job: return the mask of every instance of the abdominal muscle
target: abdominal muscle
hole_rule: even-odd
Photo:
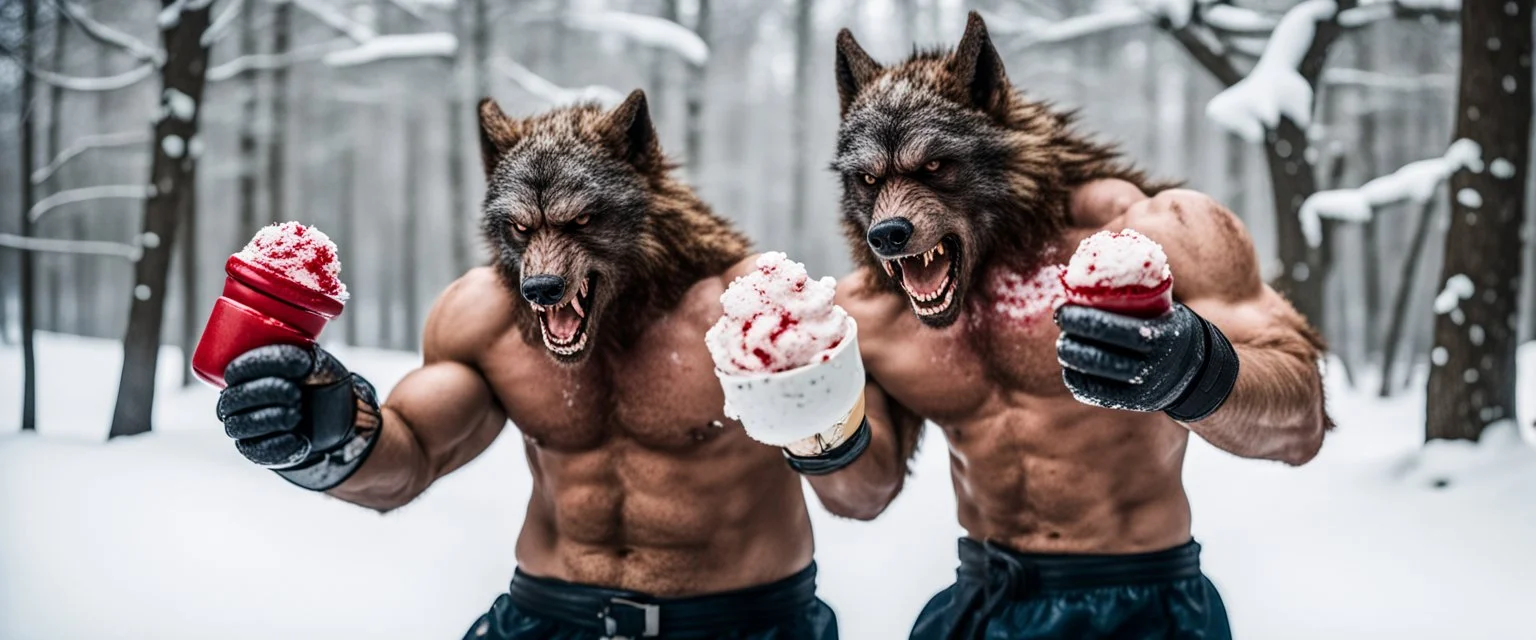
[[[751,442],[738,429],[684,450],[652,450],[619,434],[590,451],[560,452],[528,445],[534,480],[533,494],[517,547],[519,566],[530,574],[596,586],[635,591],[662,597],[690,596],[750,587],[785,578],[806,567],[812,558],[810,526],[798,477],[788,470],[777,450]]]
[[[971,419],[949,420],[942,426],[949,437],[952,474],[961,524],[972,538],[996,542],[1020,551],[1051,553],[1135,553],[1170,548],[1190,540],[1190,510],[1180,479],[1188,431],[1160,414],[1141,414],[1088,407],[1065,395],[1042,397],[1008,393],[1005,399],[991,401]]]

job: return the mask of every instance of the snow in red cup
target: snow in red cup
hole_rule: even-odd
[[[723,314],[705,337],[724,391],[726,416],[741,421],[748,435],[763,443],[781,447],[821,432],[845,418],[864,389],[864,371],[857,344],[857,326],[834,301],[836,281],[832,278],[810,279],[804,266],[775,251],[761,255],[755,270],[736,279],[721,296]]]
[[[226,263],[226,284],[222,295],[215,304],[193,357],[193,370],[200,379],[220,388],[225,387],[224,370],[234,358],[252,349],[273,344],[313,345],[328,321],[342,312],[348,293],[339,278],[340,268],[336,247],[323,232],[296,222],[287,222],[263,228],[242,251],[231,256]]]
[[[1158,243],[1131,229],[1119,232],[1101,231],[1083,240],[1062,273],[1061,281],[1065,290],[1067,303],[1098,308],[1137,317],[1157,317],[1172,308],[1172,277],[1164,250]]]

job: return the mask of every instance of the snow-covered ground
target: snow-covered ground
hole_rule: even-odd
[[[243,638],[456,638],[504,587],[513,567],[513,546],[530,486],[519,439],[509,430],[487,453],[403,510],[384,516],[294,488],[238,457],[211,414],[215,395],[208,388],[176,389],[174,364],[164,373],[155,434],[101,444],[115,392],[120,354],[114,343],[44,335],[40,340],[40,434],[16,435],[19,410],[19,351],[0,347],[0,604],[0,638],[11,640]],[[1527,612],[1536,595],[1536,448],[1524,446],[1508,422],[1475,445],[1441,444],[1421,450],[1422,396],[1415,393],[1388,401],[1353,394],[1331,379],[1331,405],[1339,425],[1315,462],[1300,468],[1237,459],[1196,441],[1190,449],[1186,475],[1207,571],[1225,594],[1238,638],[1456,638],[1465,640],[1536,637],[1536,623]],[[903,496],[875,523],[842,522],[814,509],[823,595],[838,612],[845,639],[900,639],[923,602],[952,579],[956,527],[942,439],[931,432]],[[385,390],[415,363],[410,355],[348,349],[340,357]],[[1522,425],[1536,418],[1536,345],[1526,345],[1522,353]],[[161,362],[179,362],[169,348]]]

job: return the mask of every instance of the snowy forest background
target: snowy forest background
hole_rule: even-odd
[[[1223,592],[1238,638],[1527,638],[1536,548],[1536,354],[1536,228],[1528,168],[1532,101],[1532,0],[1060,0],[0,0],[0,638],[199,638],[456,637],[505,587],[531,481],[516,429],[409,506],[384,516],[291,487],[238,456],[213,417],[215,391],[188,375],[185,359],[223,285],[223,261],[265,223],[297,218],[337,239],[352,300],[321,340],[383,393],[416,364],[420,323],[439,290],[484,256],[474,232],[482,184],[472,105],[487,94],[516,116],[583,98],[613,103],[631,88],[645,88],[662,142],[706,200],[767,249],[785,250],[819,274],[838,275],[850,268],[836,224],[834,34],[845,25],[883,63],[921,46],[953,46],[969,9],[982,11],[1015,87],[1081,112],[1083,128],[1116,142],[1149,172],[1213,194],[1247,222],[1270,280],[1321,328],[1333,347],[1325,376],[1335,428],[1316,460],[1300,468],[1239,459],[1192,438],[1184,471],[1204,568]],[[955,507],[942,435],[929,433],[902,495],[872,523],[836,519],[812,503],[821,593],[837,612],[845,639],[900,638],[927,598],[954,578]],[[293,567],[324,567],[326,580],[292,580]]]

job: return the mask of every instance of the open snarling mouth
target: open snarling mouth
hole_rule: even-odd
[[[567,299],[553,306],[546,306],[529,303],[537,314],[544,344],[551,353],[560,358],[573,359],[587,347],[589,321],[593,311],[592,298],[595,291],[591,276],[586,276],[582,281],[576,292]]]
[[[900,258],[881,261],[888,275],[897,280],[908,296],[914,312],[921,318],[939,316],[952,308],[958,280],[961,250],[958,238],[953,235],[947,235],[931,248],[924,252]]]

